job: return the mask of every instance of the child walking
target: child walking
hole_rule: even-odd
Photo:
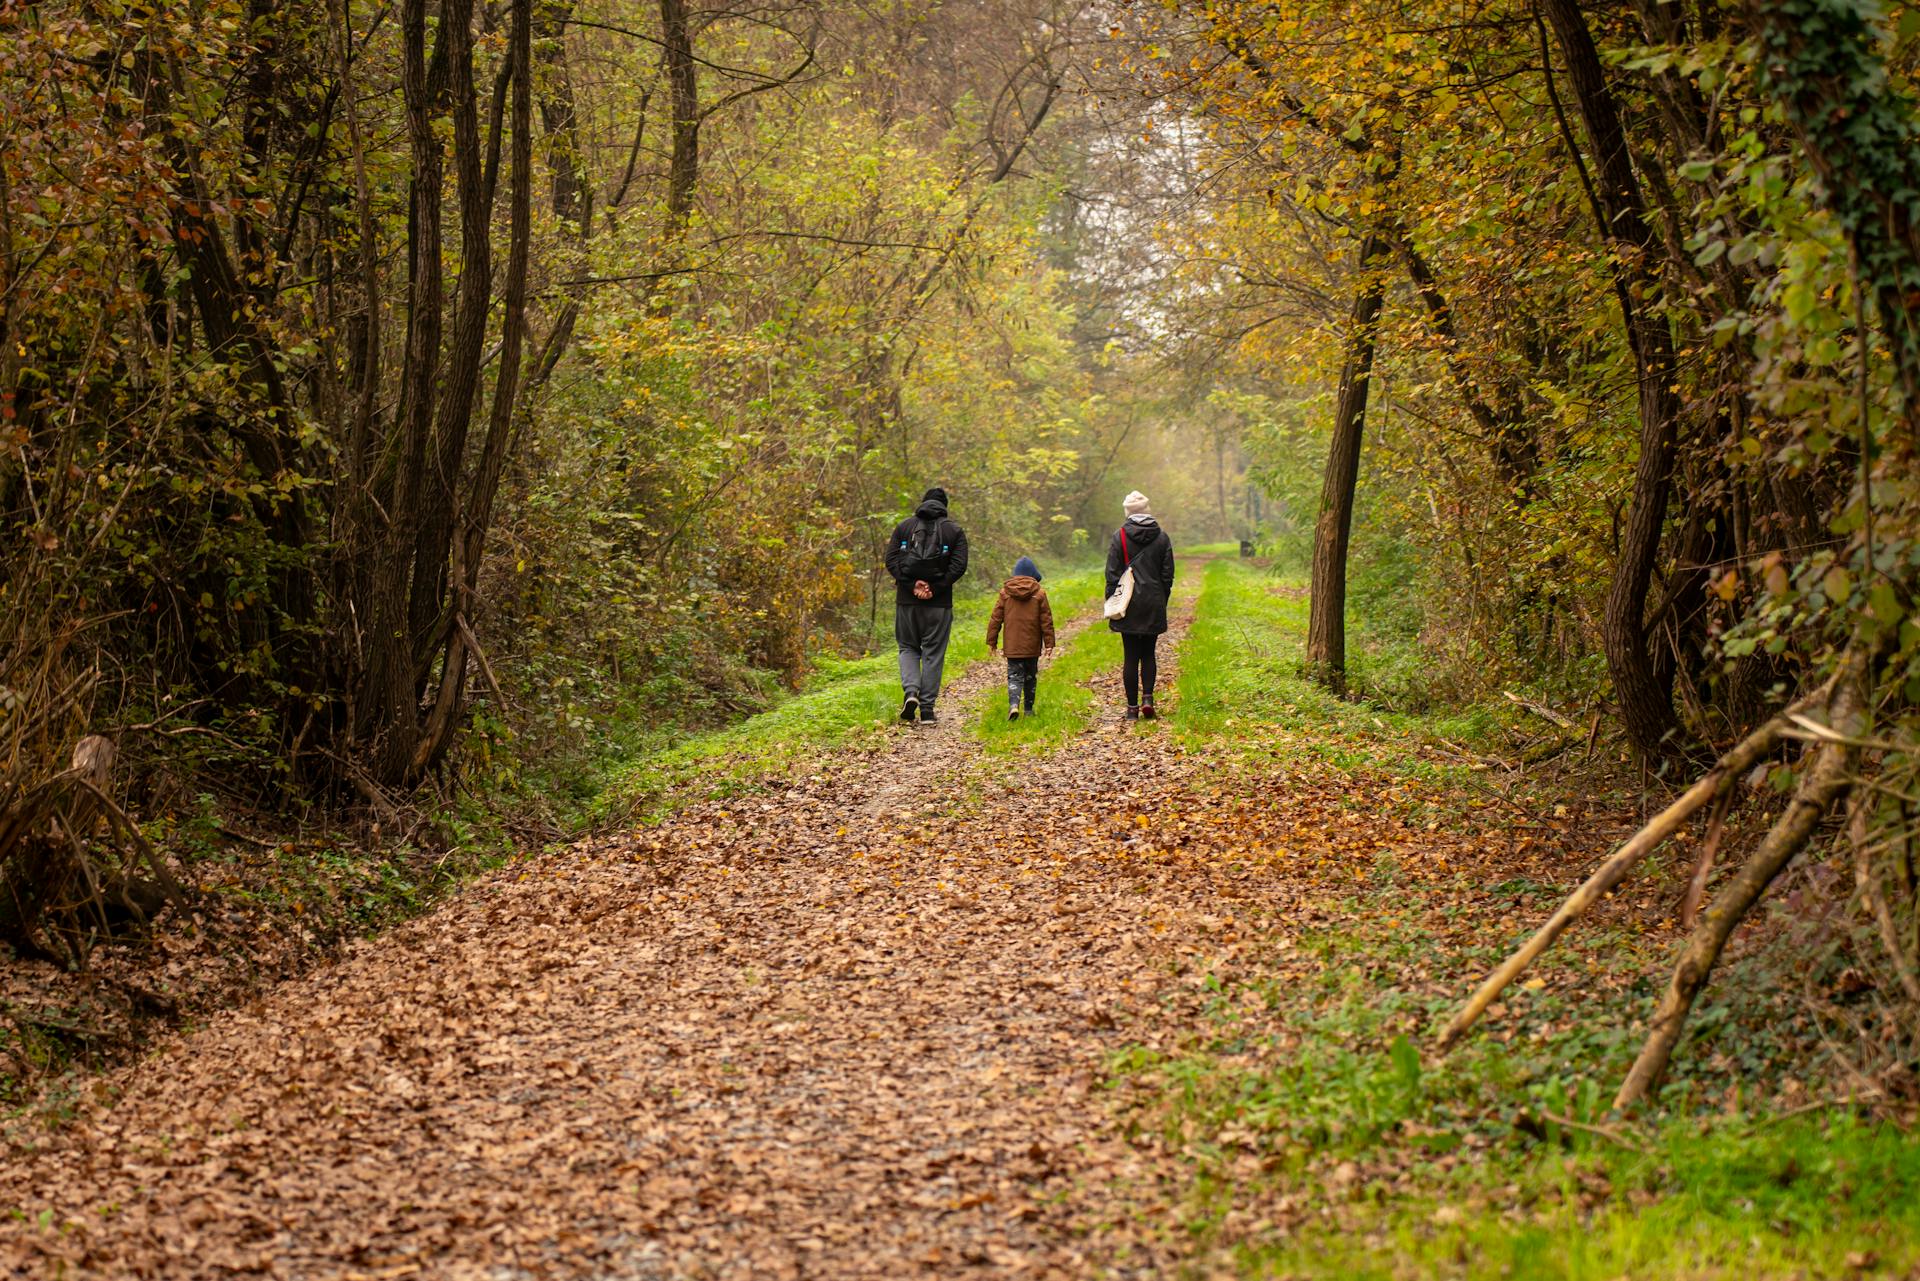
[[[1041,575],[1033,559],[1023,556],[1014,564],[1013,575],[1003,585],[988,623],[986,639],[990,653],[994,653],[1003,639],[1006,658],[1009,702],[1008,721],[1017,721],[1024,711],[1030,714],[1034,708],[1039,660],[1043,651],[1050,653],[1055,646],[1055,632],[1049,599],[1041,585]]]

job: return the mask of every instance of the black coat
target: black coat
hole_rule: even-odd
[[[1130,552],[1134,578],[1134,590],[1126,616],[1108,621],[1110,629],[1117,633],[1140,635],[1158,635],[1168,630],[1168,603],[1175,580],[1175,561],[1170,539],[1152,518],[1143,521],[1130,518],[1123,526],[1128,547],[1123,551],[1119,529],[1110,537],[1106,566],[1106,595],[1111,596],[1129,562],[1126,553]]]
[[[968,563],[968,543],[963,529],[948,516],[945,504],[937,499],[928,497],[916,509],[915,516],[899,523],[894,531],[885,559],[886,568],[896,581],[896,604],[909,606],[927,605],[951,609],[953,585],[965,575]],[[921,520],[940,520],[942,541],[950,547],[946,574],[926,579],[933,593],[930,599],[923,601],[913,595],[914,577],[902,577],[905,572],[904,561],[907,545]]]

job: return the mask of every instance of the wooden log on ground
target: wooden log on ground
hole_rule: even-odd
[[[1732,788],[1721,791],[1710,816],[1707,835],[1703,843],[1692,875],[1684,895],[1680,913],[1681,928],[1689,930],[1693,928],[1710,878],[1718,848],[1724,836],[1726,821],[1734,795]]]
[[[1902,944],[1893,914],[1883,890],[1879,873],[1873,862],[1874,850],[1868,831],[1868,798],[1856,794],[1849,822],[1849,836],[1854,856],[1856,889],[1877,927],[1884,948],[1898,980],[1912,1003],[1920,1008],[1920,972]]]

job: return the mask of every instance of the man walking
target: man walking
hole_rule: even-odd
[[[946,491],[938,487],[928,489],[914,515],[895,528],[886,556],[886,567],[896,582],[895,628],[903,693],[902,722],[933,723],[937,718],[935,709],[953,617],[952,587],[966,573],[968,554],[965,532],[948,515]]]

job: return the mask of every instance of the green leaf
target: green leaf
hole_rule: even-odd
[[[1417,1090],[1421,1079],[1422,1069],[1419,1053],[1406,1035],[1402,1034],[1395,1039],[1390,1048],[1389,1053],[1396,1072],[1402,1083],[1409,1092]]]
[[[1797,281],[1786,289],[1783,298],[1783,303],[1787,316],[1797,324],[1803,323],[1813,314],[1818,302],[1817,292],[1811,284],[1805,281]]]

